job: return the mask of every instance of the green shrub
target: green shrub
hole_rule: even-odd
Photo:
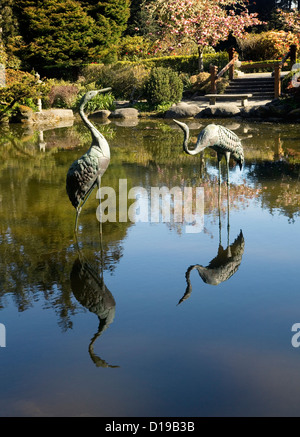
[[[111,87],[113,95],[118,99],[123,99],[136,101],[146,97],[144,93],[146,83],[147,83],[152,69],[157,68],[162,68],[175,71],[181,78],[184,85],[184,89],[190,88],[189,77],[193,74],[198,74],[198,57],[194,55],[189,56],[171,56],[143,59],[134,62],[130,61],[120,61],[116,63],[107,65],[94,63],[85,66],[81,69],[79,77],[79,83],[86,88],[88,84],[95,82],[96,88]],[[220,52],[218,53],[208,53],[203,55],[204,64],[204,68],[208,73],[210,64],[216,65],[220,71],[228,62],[228,52]]]
[[[278,31],[272,30],[274,31],[263,32],[259,34],[249,34],[245,37],[237,40],[241,59],[249,61],[277,60],[285,55],[289,50],[290,45],[293,44],[299,45],[299,41],[296,35],[292,32]]]
[[[203,95],[207,94],[211,92],[211,87],[210,74],[206,72],[202,72],[197,75],[194,75],[190,77],[190,83],[191,85],[189,90],[193,93],[197,93],[199,95]],[[217,80],[216,85],[216,89],[217,93],[224,93],[225,90],[229,83],[229,81],[228,77],[224,76]]]
[[[37,77],[29,73],[15,72],[17,74],[11,74],[8,69],[6,87],[0,87],[0,122],[9,118],[17,105],[30,105],[33,109],[38,99],[44,97],[49,91],[49,87],[47,82],[43,83],[39,82]]]
[[[106,109],[109,110],[114,110],[115,108],[115,98],[112,93],[108,92],[109,93],[100,93],[96,95],[93,99],[89,101],[85,107],[85,112],[89,114],[96,112],[98,110]],[[79,108],[79,105],[82,98],[86,91],[82,91],[78,94],[77,98],[76,107]]]
[[[127,35],[120,39],[119,44],[118,42],[117,49],[118,59],[121,60],[136,61],[150,56],[151,47],[152,43],[148,40],[143,37],[138,35],[132,36]]]
[[[103,64],[92,63],[83,66],[80,71],[78,81],[84,86],[85,86],[90,83],[96,82],[99,78],[101,74],[102,70],[104,66]]]
[[[210,92],[210,74],[206,72],[203,72],[196,75],[194,75],[190,77],[191,89],[192,92],[198,92],[201,94],[205,94]]]
[[[75,104],[78,92],[79,91],[77,86],[73,84],[56,84],[51,87],[50,93],[49,91],[47,102],[50,107],[63,108],[72,108]]]
[[[147,101],[150,105],[156,106],[165,103],[169,102],[176,103],[180,101],[182,97],[183,89],[183,85],[182,81],[176,72],[173,71],[173,70],[161,67],[152,68],[150,76],[146,84],[145,89],[145,94]]]
[[[96,84],[98,88],[111,87],[115,97],[120,99],[137,100],[142,97],[145,84],[148,78],[150,70],[139,64],[124,64],[116,63],[118,64],[107,65],[103,65],[100,71],[98,71],[98,77]]]

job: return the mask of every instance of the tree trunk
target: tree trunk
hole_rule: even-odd
[[[204,68],[203,59],[203,49],[200,47],[198,47],[198,68],[199,72],[203,72]]]

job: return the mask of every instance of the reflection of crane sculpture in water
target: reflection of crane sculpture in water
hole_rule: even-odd
[[[241,230],[235,241],[230,246],[229,241],[229,236],[230,224],[229,217],[230,211],[228,193],[227,191],[227,248],[224,249],[221,242],[221,194],[221,190],[219,189],[218,203],[219,225],[219,244],[217,256],[213,259],[210,262],[206,267],[198,264],[191,266],[187,269],[186,274],[187,287],[184,296],[180,299],[179,304],[190,297],[192,290],[190,279],[191,270],[197,270],[200,276],[205,283],[212,285],[217,285],[229,279],[238,269],[241,262],[244,251],[244,246],[245,244],[243,235]]]
[[[189,133],[189,127],[184,123],[174,120],[174,122],[178,124],[184,132],[183,150],[190,155],[195,155],[201,152],[208,147],[211,148],[217,152],[219,175],[219,185],[221,180],[221,160],[223,155],[225,156],[227,168],[227,184],[229,184],[229,161],[231,156],[239,165],[240,169],[242,169],[244,158],[243,148],[240,140],[236,134],[230,130],[220,125],[210,124],[203,129],[198,136],[196,145],[194,150],[188,149]]]
[[[241,230],[234,242],[225,249],[219,243],[218,253],[216,257],[210,261],[209,265],[206,267],[197,264],[189,267],[186,272],[187,287],[184,296],[180,299],[179,304],[191,296],[192,288],[190,279],[190,275],[193,270],[197,270],[202,280],[206,283],[212,285],[217,285],[229,279],[238,269],[241,262],[244,249],[244,238]]]
[[[110,148],[105,138],[95,127],[89,120],[84,112],[85,104],[99,93],[110,90],[112,88],[105,88],[105,89],[90,91],[85,94],[82,99],[80,105],[80,115],[83,121],[91,133],[92,139],[91,145],[87,152],[77,160],[73,162],[68,171],[66,181],[66,189],[70,200],[72,204],[76,209],[75,231],[77,228],[78,217],[83,206],[96,185],[100,186],[101,178],[108,166],[110,161]]]
[[[87,309],[98,316],[99,322],[98,330],[91,340],[89,347],[89,353],[92,360],[97,367],[120,367],[107,364],[106,361],[97,356],[94,352],[94,344],[96,339],[100,337],[113,321],[115,314],[115,306],[116,304],[113,296],[106,286],[103,279],[103,270],[101,267],[101,273],[100,278],[92,266],[80,256],[75,261],[70,276],[72,291],[77,300]]]

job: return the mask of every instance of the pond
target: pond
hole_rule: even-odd
[[[108,140],[111,150],[111,162],[101,181],[102,187],[111,187],[116,194],[116,220],[107,220],[100,225],[96,215],[99,204],[95,189],[80,214],[77,240],[74,233],[75,211],[66,194],[65,181],[69,165],[88,149],[91,140],[88,132],[81,122],[42,131],[19,125],[2,126],[0,141],[0,369],[0,416],[184,417],[227,416],[300,416],[300,292],[299,288],[300,206],[299,174],[300,156],[300,130],[297,124],[250,123],[236,120],[188,120],[193,137],[208,123],[215,122],[232,129],[243,141],[246,161],[242,170],[230,163],[230,187],[227,193],[225,160],[222,166],[222,185],[219,194],[216,153],[207,149],[202,155],[188,156],[182,150],[183,133],[173,121],[144,119],[132,124],[112,122],[104,125],[94,118],[95,124]],[[193,197],[198,186],[199,205],[197,227],[176,218],[174,206],[167,191],[174,187],[183,193],[188,187]],[[128,193],[133,189],[141,193],[139,206],[129,220],[120,220],[118,206],[122,195],[120,181],[125,184],[128,208],[139,203]],[[148,219],[152,187],[164,188],[166,195],[160,198],[159,208],[169,208],[170,216],[161,214],[159,221]]]

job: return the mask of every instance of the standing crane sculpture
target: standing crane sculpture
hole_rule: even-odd
[[[195,155],[201,152],[208,147],[211,148],[217,152],[219,175],[219,185],[221,182],[221,161],[223,156],[225,156],[227,168],[227,185],[229,185],[229,161],[231,156],[237,164],[238,162],[241,171],[244,160],[244,154],[241,142],[238,136],[230,130],[220,125],[210,124],[205,127],[199,134],[197,140],[196,145],[194,150],[190,150],[188,147],[189,137],[189,127],[184,123],[174,120],[174,121],[184,132],[183,150],[190,155]]]
[[[110,148],[105,138],[90,121],[84,111],[86,104],[99,93],[102,93],[110,90],[112,88],[106,88],[99,90],[88,91],[83,97],[80,103],[79,113],[84,123],[91,132],[92,140],[91,146],[86,153],[72,163],[68,171],[66,179],[66,187],[67,193],[72,204],[76,210],[75,230],[76,232],[79,215],[83,206],[96,185],[100,186],[101,178],[108,166],[110,161]]]

